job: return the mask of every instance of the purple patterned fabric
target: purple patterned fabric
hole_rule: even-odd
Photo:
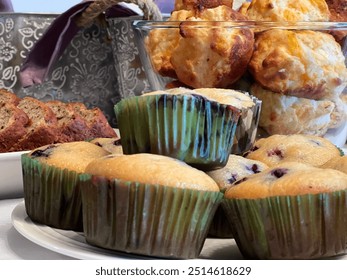
[[[20,81],[23,87],[31,86],[35,84],[39,84],[43,83],[51,68],[64,51],[72,39],[80,29],[75,23],[74,19],[78,17],[93,1],[83,1],[68,10],[55,19],[45,33],[36,43],[29,53],[21,68],[19,75],[20,75]],[[131,10],[122,6],[116,5],[107,11],[106,16],[121,17],[135,15],[135,13]]]
[[[14,11],[13,8],[11,0],[0,0],[0,12],[12,12]]]

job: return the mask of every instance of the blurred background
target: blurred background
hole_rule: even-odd
[[[63,12],[72,6],[82,1],[80,0],[61,0],[57,1],[37,0],[12,0],[13,7],[15,12],[42,12],[55,13],[59,13]]]

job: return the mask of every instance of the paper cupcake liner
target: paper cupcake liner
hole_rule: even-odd
[[[204,170],[210,170],[225,166],[233,144],[237,124],[241,112],[236,108],[210,101],[203,97],[192,95],[171,95],[164,94],[160,95],[140,96],[124,99],[115,105],[115,111],[119,127],[124,154],[145,153],[149,153],[165,155],[181,160],[197,168]]]
[[[261,106],[262,102],[257,98],[246,93],[243,93],[249,95],[253,102],[254,102],[254,106],[247,108],[242,109],[241,115],[238,121],[237,127],[235,133],[234,142],[231,151],[232,154],[240,155],[244,154],[251,149],[256,139],[258,126],[260,117]]]
[[[117,180],[109,180],[103,177],[93,176],[91,180],[85,182],[82,188],[84,234],[87,242],[95,246],[118,251],[142,255],[157,257],[185,259],[198,257],[204,244],[212,217],[223,196],[218,192],[208,192],[128,182]]]
[[[68,230],[83,231],[82,208],[82,204],[80,190],[80,182],[81,176],[88,176],[79,174],[75,172],[50,166],[31,158],[26,153],[21,156],[23,176],[23,182],[25,206],[27,214],[33,221],[60,229]]]
[[[347,191],[338,191],[338,192],[310,195],[273,197],[261,199],[227,199],[223,200],[222,205],[226,212],[231,224],[234,238],[241,252],[245,258],[254,259],[314,259],[334,256],[346,253],[347,229]]]

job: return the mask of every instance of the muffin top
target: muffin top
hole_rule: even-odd
[[[250,96],[244,92],[239,91],[230,89],[212,88],[205,88],[191,89],[183,87],[171,88],[173,89],[155,91],[146,93],[143,95],[155,95],[164,94],[181,95],[179,94],[186,95],[199,95],[204,97],[209,100],[217,102],[221,104],[231,105],[239,109],[254,107],[255,103]]]
[[[347,174],[341,172],[337,170],[329,169],[323,169],[311,166],[306,164],[294,162],[286,162],[254,175],[249,176],[235,183],[233,187],[229,188],[225,193],[225,198],[252,199],[256,199],[277,196],[290,196],[312,194],[327,193],[347,189]]]
[[[246,157],[250,159],[261,161],[271,167],[282,162],[289,162],[287,161],[305,163],[314,166],[321,166],[329,160],[340,155],[340,152],[338,148],[328,140],[322,137],[310,135],[295,134],[289,135],[279,135],[275,134],[266,138],[262,138],[256,141],[252,149]]]
[[[338,170],[347,174],[347,156],[345,155],[346,156],[335,157],[331,159],[327,162],[320,167],[322,168],[327,168],[334,169]]]
[[[183,188],[207,191],[219,191],[218,185],[205,173],[188,165],[180,160],[160,155],[142,153],[140,154],[125,155],[115,154],[96,159],[90,162],[86,168],[86,173],[94,175],[103,176],[109,179],[118,179],[146,184],[151,184],[179,188]]]
[[[87,165],[91,160],[110,154],[104,149],[94,144],[88,142],[82,141],[78,141],[76,142],[72,142],[55,144],[43,146],[34,150],[29,153],[29,157],[33,158],[43,163],[63,169],[68,169],[72,171],[80,172],[84,172]]]
[[[269,167],[267,165],[259,161],[248,159],[238,155],[230,155],[226,166],[220,169],[214,170],[206,173],[212,178],[213,178],[218,185],[221,190],[225,190],[231,186],[237,181],[247,176],[261,172]]]
[[[90,142],[106,150],[107,152],[112,153],[118,153],[122,154],[123,152],[121,143],[120,138],[96,138],[90,141]]]

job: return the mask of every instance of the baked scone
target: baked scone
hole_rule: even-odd
[[[250,93],[262,101],[262,106],[260,114],[259,126],[263,128],[269,135],[278,134],[308,134],[320,136],[324,136],[328,129],[336,127],[346,121],[347,114],[343,103],[340,98],[337,98],[336,103],[330,100],[316,100],[291,96],[273,92],[262,88],[257,82],[250,87]]]
[[[251,60],[249,64],[249,69],[256,81],[264,88],[277,93],[294,96],[312,99],[327,99],[331,100],[339,96],[347,84],[347,69],[345,63],[345,58],[341,50],[341,48],[332,35],[326,33],[308,30],[294,31],[287,30],[271,29],[260,34],[256,37],[255,44],[255,49]]]
[[[206,237],[211,220],[223,196],[219,191],[217,184],[207,175],[203,172],[191,167],[183,162],[169,157],[151,154],[143,154],[125,155],[113,154],[93,161],[86,167],[86,172],[92,175],[91,179],[85,181],[82,187],[84,234],[88,243],[108,249],[131,253],[169,258],[196,258],[200,253]]]
[[[175,0],[174,10],[200,10],[206,8],[213,8],[217,7],[221,5],[225,5],[229,7],[233,7],[233,0]]]
[[[246,158],[261,161],[271,167],[283,162],[299,162],[315,166],[321,166],[332,158],[340,156],[340,150],[328,140],[324,138],[311,135],[294,134],[290,135],[272,135],[266,138],[262,138],[256,141],[252,150],[247,154]]]
[[[113,138],[95,138],[90,141],[92,143],[96,145],[101,147],[107,151],[111,153],[122,154],[123,152],[122,146],[121,143],[121,139],[117,137]]]
[[[181,37],[176,47],[172,51],[171,60],[170,60],[179,81],[188,86],[194,88],[228,88],[242,76],[246,70],[249,61],[253,53],[254,35],[252,30],[248,28],[225,28],[225,21],[231,21],[246,20],[246,17],[227,6],[221,6],[214,8],[206,9],[196,12],[195,16],[180,24],[179,29]],[[209,27],[205,28],[192,28],[197,21],[214,21],[213,28]]]
[[[82,205],[80,189],[81,180],[88,176],[83,173],[87,164],[93,159],[110,154],[102,148],[94,144],[83,141],[63,143],[43,146],[33,150],[29,153],[23,154],[21,159],[23,174],[23,183],[25,206],[27,214],[34,221],[46,225],[61,229],[83,231],[82,209]]]
[[[286,162],[265,170],[260,173],[246,177],[236,183],[225,192],[225,198],[222,205],[226,212],[228,219],[233,230],[233,235],[238,247],[245,258],[256,259],[313,259],[330,257],[345,253],[347,217],[346,219],[347,210],[345,206],[347,201],[347,174],[331,169],[323,169],[296,162]]]
[[[329,21],[330,13],[327,5],[325,0],[301,0],[299,1],[295,0],[252,0],[247,10],[246,14],[250,20],[265,21],[280,21],[284,22],[293,21]]]
[[[9,152],[15,143],[16,143],[26,135],[27,131],[26,126],[28,125],[29,119],[27,115],[14,104],[10,102],[6,103],[0,103],[0,152]]]
[[[178,28],[160,28],[151,30],[148,36],[145,40],[145,45],[148,53],[149,53],[152,65],[155,71],[160,75],[173,78],[177,78],[175,71],[171,63],[171,59],[172,51],[177,47],[178,43],[181,38]],[[193,16],[195,11],[181,10],[172,12],[172,13],[168,21],[184,21]],[[165,40],[162,39],[165,38]]]

